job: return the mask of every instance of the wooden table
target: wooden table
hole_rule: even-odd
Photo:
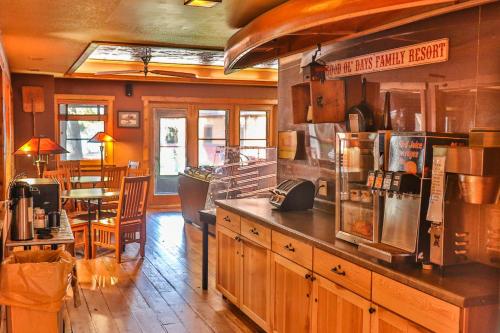
[[[98,204],[97,206],[96,219],[99,219],[102,199],[109,198],[115,198],[119,196],[119,189],[105,188],[88,188],[84,189],[74,189],[67,191],[63,191],[61,195],[61,199],[68,199],[83,200],[87,201],[88,211],[88,226],[89,232],[88,238],[90,242],[91,239],[91,225],[92,221],[91,202],[93,200],[97,200]],[[89,257],[92,258],[92,246],[89,246]]]
[[[10,239],[10,234],[9,234],[5,245],[7,249],[21,246],[28,250],[31,246],[36,246],[51,245],[51,249],[56,249],[59,244],[68,245],[72,247],[74,243],[74,239],[70,224],[66,212],[62,209],[60,220],[60,227],[57,229],[52,229],[51,235],[54,237],[47,239],[40,239],[36,234],[34,239],[30,240],[22,241],[17,241]]]
[[[93,188],[94,187],[99,183],[108,181],[108,177],[94,176],[75,176],[70,178],[70,182],[75,185],[75,187],[81,186],[83,184],[91,184]]]
[[[203,250],[202,255],[202,289],[207,291],[208,287],[208,241],[209,231],[208,229],[209,225],[216,225],[216,213],[215,208],[211,210],[200,210],[199,213],[200,219],[200,223],[202,226],[202,246]]]

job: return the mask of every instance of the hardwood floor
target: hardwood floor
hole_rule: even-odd
[[[221,294],[215,290],[215,239],[210,236],[209,253],[209,290],[204,292],[201,288],[201,231],[190,224],[185,224],[179,213],[152,213],[148,216],[147,229],[146,257],[141,260],[138,256],[138,246],[128,245],[121,264],[117,264],[112,253],[90,260],[78,260],[77,264],[79,287],[82,303],[81,307],[75,308],[72,299],[67,300],[64,314],[69,320],[72,332],[141,332],[146,333],[166,332],[170,333],[187,332],[260,332],[260,329],[235,307],[223,300]]]

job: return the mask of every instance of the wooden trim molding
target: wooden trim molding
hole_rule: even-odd
[[[108,109],[106,116],[106,132],[112,136],[114,133],[114,106],[115,96],[98,95],[54,94],[54,119],[55,141],[59,144],[59,104],[70,103],[101,103],[107,105]],[[107,144],[105,148],[106,151],[105,156],[105,164],[114,164],[114,144]],[[59,160],[60,156],[56,154],[56,160]]]
[[[317,44],[327,44],[359,37],[436,16],[492,2],[495,0],[465,0],[460,2],[449,0],[382,0],[362,1],[340,0],[336,1],[326,0],[289,0],[259,16],[232,36],[227,43],[225,53],[225,70],[227,74],[264,62],[302,52],[315,48]]]

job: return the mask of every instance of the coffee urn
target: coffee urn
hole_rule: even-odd
[[[18,181],[11,185],[9,198],[10,200],[10,208],[12,212],[12,220],[10,229],[11,231],[11,240],[24,241],[34,239],[34,228],[33,221],[34,217],[33,212],[33,196],[31,186],[27,183]]]

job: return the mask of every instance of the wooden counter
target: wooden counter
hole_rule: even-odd
[[[266,199],[234,199],[216,201],[218,206],[244,217],[249,218],[263,225],[313,245],[318,248],[376,273],[394,280],[459,307],[468,307],[498,303],[499,297],[500,271],[480,264],[470,264],[448,269],[443,276],[436,267],[433,271],[424,271],[416,265],[408,265],[393,267],[368,256],[357,251],[357,247],[344,241],[335,239],[335,219],[333,215],[317,210],[293,212],[280,212],[273,209]]]
[[[354,245],[335,239],[334,216],[319,210],[291,212],[281,212],[273,209],[266,199],[236,199],[217,201],[216,223],[217,261],[216,288],[229,300],[267,332],[283,333],[290,332],[327,332],[334,326],[337,332],[368,333],[421,332],[463,333],[498,332],[500,328],[498,299],[500,278],[499,271],[479,264],[464,265],[448,270],[443,275],[438,269],[429,271],[422,270],[416,263],[397,266],[391,266],[359,252]]]

